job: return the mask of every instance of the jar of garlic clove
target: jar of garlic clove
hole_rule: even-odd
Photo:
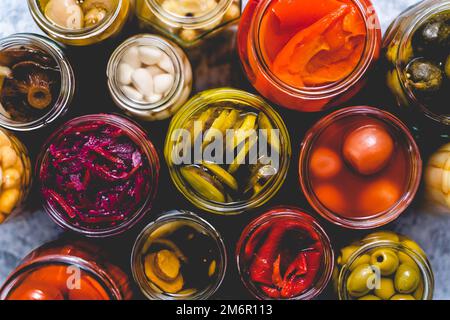
[[[426,195],[427,199],[440,211],[450,213],[450,143],[447,143],[437,150],[430,158],[425,169],[425,178],[424,176]]]
[[[127,40],[118,47],[110,58],[107,69],[108,86],[112,97],[115,103],[128,114],[139,119],[149,121],[162,120],[170,117],[186,102],[190,95],[192,87],[192,70],[191,65],[186,55],[181,48],[174,43],[156,35],[142,34],[133,37]]]

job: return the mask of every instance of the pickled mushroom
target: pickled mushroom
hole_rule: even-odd
[[[182,275],[179,273],[173,281],[167,281],[159,277],[156,272],[157,268],[164,268],[164,265],[162,266],[158,263],[156,258],[157,254],[153,253],[145,257],[145,273],[148,278],[157,286],[162,290],[167,293],[172,294],[178,293],[183,288],[184,284],[184,280]]]

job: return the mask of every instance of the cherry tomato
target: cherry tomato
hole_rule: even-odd
[[[343,214],[346,210],[346,203],[344,197],[342,193],[338,188],[333,185],[329,184],[323,184],[315,187],[315,193],[320,202],[326,207],[330,210],[334,212],[339,214]]]
[[[386,179],[381,179],[367,185],[366,189],[362,193],[360,200],[360,206],[361,210],[367,214],[376,214],[387,210],[391,207],[400,199],[401,195],[401,190],[392,182]]]
[[[8,296],[7,300],[64,300],[64,297],[60,290],[46,283],[35,282],[31,281],[25,281]]]
[[[80,284],[79,288],[69,289],[68,292],[68,296],[69,300],[110,300],[108,295],[100,284],[94,279],[87,275],[85,275],[80,278]]]
[[[330,178],[336,176],[340,171],[342,167],[342,162],[338,154],[332,150],[324,147],[320,147],[313,151],[311,157],[310,164],[310,168],[312,172],[316,177],[323,178]]]
[[[385,129],[378,125],[368,125],[359,128],[353,131],[345,138],[343,146],[343,154],[347,162],[359,173],[365,175],[372,175],[382,170],[389,161],[394,151],[394,142],[390,134]]]

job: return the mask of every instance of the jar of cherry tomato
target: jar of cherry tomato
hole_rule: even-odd
[[[265,213],[250,223],[243,231],[237,246],[236,252],[238,269],[241,279],[248,290],[255,298],[264,299],[308,300],[316,297],[324,290],[332,276],[334,261],[334,254],[328,235],[314,218],[301,209],[286,207],[279,207]]]
[[[132,295],[129,279],[122,269],[106,260],[104,253],[98,248],[83,241],[74,241],[60,240],[45,245],[31,252],[12,273],[0,289],[0,300],[118,300],[131,299]]]
[[[388,231],[380,231],[368,235],[364,239],[341,248],[334,274],[335,285],[339,299],[344,300],[431,300],[433,296],[434,284],[433,271],[425,253],[417,243],[407,237]]]
[[[337,106],[348,100],[360,90],[366,81],[366,73],[378,58],[381,44],[381,34],[377,16],[369,0],[329,0],[323,1],[307,0],[281,1],[263,0],[250,0],[244,12],[238,29],[238,50],[244,70],[250,82],[266,98],[284,107],[305,112],[320,111],[333,106]]]

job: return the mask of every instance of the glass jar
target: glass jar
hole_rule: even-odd
[[[6,71],[6,75],[0,75],[0,106],[5,97],[11,97],[13,102],[11,107],[5,104],[0,112],[0,126],[16,131],[29,131],[41,128],[53,122],[66,112],[72,100],[75,89],[75,77],[71,66],[64,52],[53,41],[34,34],[16,34],[0,40],[0,67]],[[23,107],[24,112],[12,107],[18,106],[17,98],[10,95],[17,91],[14,81],[23,81],[27,87],[29,94],[33,87],[40,86],[33,83],[31,79],[21,79],[25,76],[37,74],[42,75],[41,71],[45,72],[43,77],[48,77],[50,72],[54,72],[59,88],[49,89],[45,92],[37,91],[32,97],[38,105],[42,95],[46,93],[50,95],[51,101],[47,101],[47,106],[41,105]],[[13,112],[7,112],[11,108]],[[27,99],[30,101],[30,94]]]
[[[165,144],[164,155],[173,181],[180,192],[191,202],[199,208],[213,213],[226,215],[235,214],[261,206],[271,199],[281,187],[286,177],[290,161],[291,151],[289,134],[280,116],[262,99],[246,92],[228,88],[221,88],[202,92],[189,100],[172,119]]]
[[[225,27],[237,21],[241,14],[241,0],[197,0],[193,1],[175,0],[136,0],[136,13],[142,27],[147,28],[149,27],[176,41],[179,45],[186,48],[200,44],[205,38],[216,34]]]
[[[309,300],[315,298],[324,290],[332,276],[334,261],[334,255],[329,237],[316,220],[302,209],[290,207],[277,207],[265,213],[251,222],[244,230],[237,245],[236,253],[238,269],[242,282],[253,296],[258,299],[274,299]]]
[[[447,143],[437,150],[429,159],[426,167],[424,176],[426,195],[428,199],[432,203],[439,207],[443,212],[450,213],[450,143]]]
[[[425,0],[409,8],[393,21],[386,34],[384,44],[387,67],[387,83],[401,108],[402,114],[420,137],[427,138],[436,133],[448,141],[449,135],[450,116],[444,99],[448,96],[446,89],[449,82],[449,75],[445,75],[445,58],[448,64],[448,53],[450,49],[448,45],[448,33],[447,37],[447,47],[438,48],[431,42],[423,45],[420,33],[424,31],[428,24],[440,14],[450,16],[450,1],[436,0]],[[433,66],[427,72],[430,76],[437,73],[441,73],[442,86],[426,86],[420,85],[419,80],[414,78],[413,71],[422,66]],[[446,57],[439,57],[445,53]],[[437,71],[432,73],[431,69]]]
[[[248,79],[259,93],[271,101],[284,107],[304,112],[314,112],[343,104],[356,94],[365,85],[367,72],[378,58],[381,45],[381,32],[377,16],[370,1],[366,0],[354,0],[348,1],[360,14],[365,30],[364,48],[361,52],[361,59],[357,62],[351,64],[355,66],[353,70],[348,70],[350,74],[341,76],[321,84],[294,84],[283,77],[282,80],[275,69],[278,62],[273,59],[277,53],[268,54],[268,50],[275,50],[279,45],[280,53],[291,43],[288,39],[294,40],[297,30],[291,33],[287,39],[278,39],[278,36],[283,29],[290,28],[294,20],[290,22],[280,17],[277,21],[285,21],[286,26],[279,26],[273,25],[273,30],[269,29],[271,24],[275,23],[276,18],[267,18],[266,24],[266,14],[278,14],[271,6],[282,5],[287,7],[279,9],[280,14],[290,15],[288,13],[305,12],[301,18],[295,17],[295,23],[322,17],[316,13],[320,8],[315,11],[311,11],[317,3],[313,1],[304,4],[308,8],[296,8],[305,2],[297,1],[276,2],[269,0],[250,0],[245,9],[238,30],[238,50],[241,62]],[[297,47],[303,48],[307,47],[323,37],[318,36]],[[321,10],[325,11],[328,4],[323,4]],[[355,55],[353,49],[349,56]],[[301,54],[306,57],[310,52]],[[286,62],[288,67],[293,64]],[[321,21],[327,21],[325,16]],[[332,71],[325,71],[325,75]],[[292,74],[291,70],[286,74]],[[298,62],[298,58],[293,57]]]
[[[190,95],[192,88],[192,70],[190,62],[182,49],[172,42],[155,35],[144,34],[136,36],[127,40],[116,49],[109,61],[107,74],[110,93],[117,106],[130,115],[146,121],[163,120],[169,118],[186,102]],[[151,77],[150,93],[145,95],[143,91],[147,91],[150,86],[145,86],[140,90],[133,84],[137,74],[143,70],[147,70]],[[149,50],[148,54],[141,57],[140,51]],[[159,88],[166,80],[168,84],[163,88]]]
[[[43,200],[44,209],[59,226],[89,237],[105,237],[120,234],[134,226],[150,209],[156,194],[160,167],[157,152],[146,133],[140,126],[124,117],[108,114],[97,114],[84,116],[72,119],[51,135],[42,149],[36,169],[39,179]]]
[[[431,266],[424,252],[417,243],[407,237],[388,231],[381,231],[370,234],[361,240],[341,249],[337,262],[334,275],[335,287],[340,300],[432,300],[434,287],[434,278]]]
[[[0,224],[12,216],[19,212],[27,197],[32,183],[32,177],[30,159],[26,147],[12,133],[0,128],[0,176],[2,180],[0,188]]]
[[[132,293],[129,278],[121,268],[107,260],[104,251],[93,245],[79,240],[73,241],[59,240],[47,244],[31,252],[10,275],[0,290],[0,300],[128,300],[132,298]]]
[[[192,212],[180,210],[174,210],[163,214],[160,218],[145,227],[138,237],[133,247],[131,265],[133,276],[142,293],[149,299],[156,300],[200,300],[207,299],[213,295],[220,286],[224,278],[227,264],[226,249],[222,238],[212,225]]]
[[[372,107],[349,107],[337,111],[323,118],[310,129],[302,142],[299,163],[300,184],[308,201],[317,212],[332,223],[351,229],[367,229],[379,227],[393,221],[407,208],[414,198],[420,183],[422,168],[420,152],[413,138],[405,125],[398,119],[389,113]]]

